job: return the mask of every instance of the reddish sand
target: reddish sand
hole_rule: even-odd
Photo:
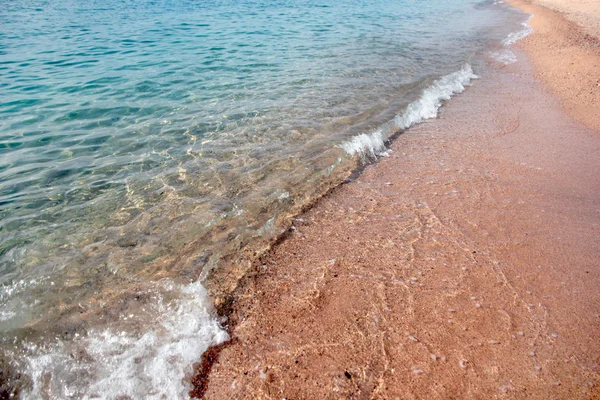
[[[206,399],[343,399],[496,398],[577,399],[600,398],[600,146],[600,134],[563,113],[561,103],[536,82],[531,64],[521,53],[517,64],[488,68],[467,92],[451,100],[436,119],[412,128],[394,141],[391,156],[367,168],[354,182],[340,186],[297,219],[289,237],[274,247],[242,282],[236,294],[229,320],[233,341],[209,355],[216,360],[204,382]],[[599,121],[584,120],[590,127]]]
[[[526,12],[534,15],[530,23],[534,29],[534,33],[518,43],[518,46],[525,50],[534,65],[536,77],[560,99],[563,106],[572,117],[584,122],[593,129],[600,131],[600,38],[600,1],[566,0],[539,0],[542,4],[551,3],[563,11],[572,18],[576,15],[586,15],[586,30],[582,30],[578,25],[564,18],[561,14],[524,0],[509,0],[511,4],[520,7]],[[597,10],[582,14],[581,7]],[[594,31],[589,35],[586,31]]]
[[[596,0],[535,0],[536,3],[540,5],[562,13],[567,19],[576,23],[583,28],[584,32],[597,37],[600,37],[600,1]]]

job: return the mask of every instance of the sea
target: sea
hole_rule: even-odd
[[[529,16],[498,0],[9,0],[0,6],[0,398],[50,399],[188,399],[194,367],[207,347],[229,340],[224,320],[216,314],[211,298],[227,288],[207,290],[206,282],[218,271],[249,260],[286,231],[293,216],[362,167],[389,154],[389,141],[399,134],[410,134],[410,126],[437,116],[441,105],[474,84],[486,62],[508,64],[517,61],[509,46],[532,31],[527,24]]]

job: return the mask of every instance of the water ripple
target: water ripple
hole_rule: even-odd
[[[10,288],[19,287],[0,299],[1,334],[33,337],[83,331],[104,320],[119,328],[117,301],[127,295],[132,284],[141,290],[151,282],[168,276],[184,283],[201,278],[228,256],[245,254],[254,244],[267,242],[292,212],[344,177],[357,163],[337,146],[348,138],[375,130],[400,112],[438,77],[457,70],[490,43],[506,37],[501,6],[482,6],[478,0],[446,2],[383,1],[249,0],[156,0],[149,2],[105,0],[75,1],[13,0],[0,6],[0,281],[0,295]]]

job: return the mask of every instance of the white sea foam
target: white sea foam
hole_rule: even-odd
[[[19,296],[21,294],[26,290],[32,288],[45,280],[45,278],[39,278],[37,279],[21,280],[0,286],[0,322],[7,322],[19,316],[19,311],[22,311],[25,306],[22,300]]]
[[[20,280],[7,285],[0,286],[0,305],[4,306],[3,302],[6,301],[14,295],[20,293],[25,289],[33,286],[39,283],[42,279],[32,279],[28,280]]]
[[[362,162],[387,154],[386,143],[389,139],[389,135],[430,118],[435,118],[443,101],[448,100],[453,95],[463,92],[472,79],[477,79],[470,65],[465,64],[460,70],[444,76],[437,80],[429,87],[424,90],[419,99],[409,104],[403,113],[397,116],[385,126],[371,133],[360,134],[351,138],[339,146],[350,155],[358,154]]]
[[[498,51],[492,51],[488,53],[491,57],[500,62],[506,65],[512,64],[516,62],[517,62],[517,60],[516,56],[510,49],[506,48]]]
[[[532,13],[529,17],[527,21],[522,23],[523,29],[519,31],[515,32],[509,34],[506,39],[502,42],[504,46],[509,46],[526,37],[533,32],[533,28],[529,24],[534,15]]]
[[[167,282],[160,285],[164,293],[176,294],[176,300],[166,301],[163,296],[159,296],[155,306],[159,314],[157,326],[139,335],[115,331],[110,329],[94,331],[68,342],[58,341],[54,344],[41,347],[29,345],[25,359],[26,372],[33,380],[33,389],[24,395],[25,399],[47,398],[52,399],[113,399],[117,398],[148,399],[176,399],[187,398],[191,386],[185,379],[192,371],[194,362],[199,361],[201,354],[211,345],[220,343],[228,339],[228,335],[220,326],[210,311],[211,307],[205,289],[198,283],[183,286]],[[136,317],[128,314],[129,319]]]
[[[364,133],[353,137],[340,145],[341,148],[351,155],[358,154],[362,162],[365,162],[369,159],[373,159],[382,154],[387,150],[385,144],[388,139],[387,135],[384,133],[383,129],[379,129],[369,134]]]
[[[531,14],[526,22],[521,23],[522,29],[516,32],[510,33],[502,42],[505,48],[500,50],[488,52],[488,55],[498,61],[506,65],[512,64],[518,61],[517,60],[516,56],[508,47],[520,40],[524,38],[533,32],[533,30],[529,23],[533,17],[533,14]]]
[[[458,71],[444,76],[433,83],[433,85],[425,89],[423,93],[419,99],[409,105],[403,114],[397,116],[394,120],[396,126],[401,129],[405,129],[415,124],[422,122],[427,119],[435,118],[443,101],[449,100],[451,96],[465,91],[465,86],[469,85],[472,79],[478,79],[477,75],[474,74],[470,65],[466,64]]]

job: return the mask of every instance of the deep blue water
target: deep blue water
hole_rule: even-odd
[[[226,1],[16,0],[2,3],[0,17],[0,318],[6,359],[30,359],[25,369],[33,378],[34,393],[39,393],[34,371],[52,370],[52,362],[42,363],[40,354],[59,354],[77,338],[121,330],[134,339],[155,330],[157,315],[171,315],[160,324],[184,330],[173,317],[187,307],[206,307],[202,290],[187,287],[223,265],[223,258],[241,260],[282,230],[288,217],[313,198],[341,180],[359,163],[376,157],[378,144],[352,140],[387,126],[440,77],[460,71],[517,27],[522,17],[503,5],[471,0],[444,1],[320,0]],[[59,398],[80,396],[107,374],[83,364],[88,380],[70,378]],[[219,336],[218,325],[213,326],[196,346],[199,353]],[[147,295],[149,306],[122,306],[129,298]],[[179,342],[182,338],[162,332],[154,342]],[[162,383],[151,382],[139,390],[157,389]],[[200,330],[212,323],[209,317],[195,326]],[[184,371],[189,360],[176,367],[158,366]],[[168,389],[171,393],[183,393],[182,385]]]

